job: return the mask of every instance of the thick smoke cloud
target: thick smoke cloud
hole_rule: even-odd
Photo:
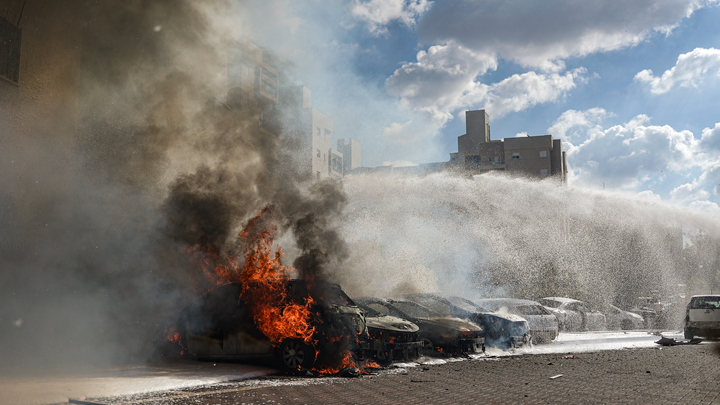
[[[295,167],[278,164],[289,161],[297,142],[273,135],[262,124],[261,116],[268,106],[257,104],[238,106],[226,104],[228,62],[239,45],[239,20],[229,12],[225,1],[139,0],[95,3],[67,3],[77,14],[82,49],[78,77],[78,117],[68,117],[69,126],[77,120],[76,130],[66,133],[38,133],[23,140],[17,133],[2,145],[2,217],[0,294],[0,356],[7,372],[30,368],[72,367],[144,360],[152,353],[152,341],[162,319],[183,307],[195,296],[193,263],[183,251],[195,245],[228,251],[238,249],[236,237],[248,220],[269,203],[278,206],[279,225],[303,263],[315,263],[321,267],[339,262],[346,253],[334,227],[345,198],[338,184],[330,182],[310,186],[301,181]],[[47,122],[47,127],[62,127],[57,122]]]

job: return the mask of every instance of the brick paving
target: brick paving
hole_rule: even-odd
[[[563,358],[569,354],[528,355],[490,359],[457,361],[436,365],[420,365],[416,367],[383,371],[376,375],[353,378],[295,378],[276,376],[248,381],[221,384],[184,391],[157,393],[149,396],[117,399],[103,402],[121,405],[148,404],[490,404],[720,404],[720,354],[715,344],[692,345],[647,349],[628,349],[575,354],[578,358]],[[549,377],[563,375],[555,379]]]

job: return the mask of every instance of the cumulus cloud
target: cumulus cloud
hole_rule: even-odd
[[[655,76],[650,69],[643,70],[635,75],[634,80],[643,83],[648,84],[652,93],[657,94],[661,94],[667,92],[677,85],[683,87],[692,87],[696,88],[708,78],[720,78],[720,50],[712,48],[709,49],[697,48],[692,51],[679,56],[675,66],[670,69],[665,71],[661,76]]]
[[[417,62],[407,63],[397,70],[386,81],[385,86],[389,93],[399,96],[402,105],[428,113],[436,122],[443,124],[452,117],[454,111],[469,106],[481,105],[495,117],[500,117],[512,112],[521,111],[538,104],[556,101],[577,85],[578,81],[584,80],[585,69],[576,69],[569,72],[540,74],[533,72],[513,75],[497,83],[487,85],[476,79],[488,71],[496,69],[498,61],[494,56],[478,53],[455,42],[451,42],[444,45],[432,46],[426,51],[420,51],[417,56]]]
[[[678,131],[669,126],[660,126],[648,125],[650,118],[644,115],[639,115],[626,123],[605,129],[596,124],[597,119],[608,114],[599,108],[582,112],[575,111],[563,114],[550,128],[586,128],[587,134],[584,140],[576,146],[571,144],[567,152],[576,182],[590,184],[597,184],[608,179],[612,179],[614,188],[632,188],[648,180],[647,174],[658,175],[669,171],[678,173],[701,164],[698,158],[698,142],[690,131]],[[575,126],[571,125],[573,122],[580,123]]]
[[[720,123],[717,123],[713,129],[705,128],[702,133],[702,136],[700,141],[700,145],[702,149],[707,150],[714,152],[720,150]]]
[[[601,130],[601,124],[604,119],[613,115],[602,108],[596,107],[585,111],[568,110],[563,113],[553,124],[547,131],[555,137],[570,141],[586,134]]]
[[[694,182],[684,184],[673,189],[670,194],[673,201],[692,201],[705,199],[709,197],[710,193],[703,189],[701,183],[697,181],[692,181]]]
[[[351,9],[351,14],[355,19],[366,23],[369,31],[375,35],[384,35],[388,34],[387,25],[394,21],[399,21],[407,26],[411,26],[415,25],[417,18],[430,8],[433,3],[426,0],[374,0],[366,1],[354,0]]]
[[[480,2],[471,0],[458,0],[450,2],[439,2],[424,14],[418,24],[418,33],[422,42],[432,44],[440,44],[453,41],[478,53],[490,54],[528,66],[557,70],[563,66],[562,60],[571,56],[579,57],[598,52],[611,51],[638,44],[656,32],[668,34],[684,18],[689,16],[699,8],[718,3],[716,0],[631,0],[620,2],[613,0],[598,0],[590,2],[580,2],[572,0],[561,0],[549,2],[529,2],[521,0],[489,0]]]

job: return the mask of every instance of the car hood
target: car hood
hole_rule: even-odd
[[[392,316],[383,316],[379,317],[365,317],[368,328],[378,329],[396,332],[417,332],[419,328],[417,325],[404,319]]]

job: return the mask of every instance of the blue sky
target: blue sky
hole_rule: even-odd
[[[353,137],[362,143],[363,166],[397,165],[447,161],[450,153],[457,151],[457,136],[464,134],[464,110],[485,109],[489,112],[492,139],[549,133],[562,140],[568,155],[570,185],[627,191],[650,198],[720,213],[720,34],[720,0],[599,0],[591,2],[564,0],[533,2],[518,0],[335,0],[294,2],[287,0],[248,0],[237,6],[245,35],[285,61],[286,84],[304,84],[313,91],[313,106],[333,119],[336,137]]]

